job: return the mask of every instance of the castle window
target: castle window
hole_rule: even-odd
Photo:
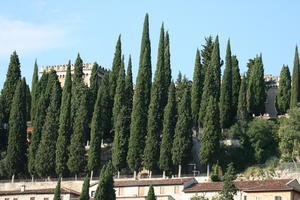
[[[275,196],[275,200],[282,200],[282,197],[280,196]]]

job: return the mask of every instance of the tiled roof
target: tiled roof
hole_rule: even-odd
[[[238,190],[241,190],[247,192],[269,191],[291,191],[295,189],[287,183],[293,180],[291,179],[276,179],[272,180],[267,180],[247,181],[235,181],[234,183]],[[184,192],[206,192],[221,191],[223,184],[222,182],[202,182],[204,183],[199,183],[194,185],[194,186],[185,189]]]
[[[1,191],[0,190],[0,195],[10,195],[19,194],[17,195],[24,194],[54,194],[54,188],[49,188],[45,189],[36,189],[21,191],[20,189],[18,190]],[[61,188],[61,193],[64,194],[69,194],[80,195],[80,193],[71,189],[65,188]]]
[[[114,182],[115,187],[135,186],[141,186],[158,185],[179,185],[184,184],[184,183],[195,179],[193,178],[182,178],[180,179],[154,179],[136,180],[118,180]]]

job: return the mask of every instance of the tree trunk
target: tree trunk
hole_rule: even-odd
[[[75,174],[75,181],[77,181],[77,174]]]
[[[117,173],[117,177],[119,180],[120,176],[120,171],[118,171]]]
[[[13,174],[12,177],[11,181],[13,184],[14,180],[15,174]]]
[[[34,182],[34,175],[31,175],[32,178],[32,182]]]
[[[136,181],[136,171],[134,171],[134,178]]]
[[[180,165],[179,164],[178,171],[178,178],[182,177],[181,176],[181,170],[182,166]]]
[[[165,179],[165,169],[163,172],[163,179]]]
[[[92,181],[93,177],[93,170],[91,170],[90,181]]]
[[[149,174],[149,178],[152,178],[152,171],[150,169]]]
[[[207,165],[207,177],[211,176],[210,175],[210,167],[208,163]]]

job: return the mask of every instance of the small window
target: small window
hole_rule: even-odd
[[[49,200],[49,198],[44,198],[44,200]]]
[[[275,200],[282,200],[282,197],[280,196],[275,196]]]
[[[262,198],[260,197],[256,197],[256,200],[262,200]]]
[[[244,196],[244,200],[247,200],[247,196]]]
[[[9,200],[9,198],[5,198],[5,200]]]
[[[35,200],[35,197],[30,197],[30,200]]]
[[[91,197],[94,197],[95,195],[95,191],[92,191],[91,193]]]
[[[13,200],[18,200],[18,198],[13,198]]]

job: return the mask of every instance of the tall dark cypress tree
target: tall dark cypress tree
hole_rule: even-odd
[[[61,178],[59,178],[59,179],[56,186],[54,193],[54,197],[53,200],[61,200]]]
[[[279,87],[276,92],[276,103],[275,101],[276,109],[277,111],[282,114],[286,113],[290,106],[291,92],[291,77],[289,69],[287,65],[283,65],[280,75],[279,83]]]
[[[13,97],[16,90],[17,84],[20,79],[21,81],[21,77],[20,62],[17,54],[16,51],[14,51],[10,58],[10,62],[9,64],[5,82],[4,83],[3,88],[1,92],[1,101],[3,106],[4,122],[7,123],[8,123],[10,116],[9,118],[10,111],[12,104]]]
[[[191,110],[191,106],[190,93],[189,88],[185,88],[185,90],[183,98],[180,102],[179,105],[178,114],[178,118],[175,129],[175,133],[173,142],[172,151],[172,160],[174,165],[178,165],[179,167],[179,171],[178,173],[180,178],[181,172],[181,168],[188,160],[191,152],[192,146],[192,125]]]
[[[56,169],[55,167],[56,173],[60,176],[65,176],[67,173],[68,167],[67,169],[68,152],[66,147],[68,147],[70,143],[71,129],[71,94],[72,90],[71,69],[71,63],[69,62],[67,69],[62,96],[62,101],[60,110],[59,123],[58,136],[56,146],[56,158],[55,156],[56,162]]]
[[[128,66],[127,68],[125,82],[125,91],[126,97],[125,95],[126,113],[126,130],[129,136],[130,131],[131,117],[133,99],[133,95],[134,91],[133,90],[132,73],[132,65],[131,56],[129,56]]]
[[[251,67],[251,71],[248,84],[247,95],[247,102],[249,109],[250,113],[253,114],[257,115],[264,114],[265,108],[266,93],[265,89],[264,72],[263,64],[262,59],[262,55],[256,57],[254,60],[254,64]]]
[[[96,191],[94,199],[97,200],[115,200],[116,198],[115,190],[114,187],[113,170],[111,162],[110,162],[102,168],[100,175],[100,179]]]
[[[89,199],[89,194],[90,180],[88,176],[86,176],[83,183],[81,193],[79,199],[80,200],[89,200],[90,198]]]
[[[204,122],[207,111],[208,103],[211,96],[215,98],[217,102],[219,101],[220,91],[220,71],[221,65],[220,58],[219,45],[218,36],[217,36],[214,43],[211,58],[211,62],[210,60],[209,65],[205,70],[205,77],[203,90],[199,114],[199,120],[198,122],[200,127],[203,127]]]
[[[26,84],[26,110],[27,116],[26,120],[29,121],[31,120],[31,105],[32,101],[30,89],[28,84]]]
[[[59,121],[59,117],[61,101],[61,87],[58,79],[54,84],[52,88],[52,92],[51,97],[50,104],[47,110],[47,112],[44,125],[42,129],[41,136],[41,140],[37,152],[35,162],[35,169],[40,177],[44,177],[51,176],[55,175],[55,160],[56,142],[58,135]]]
[[[124,58],[123,56],[121,67],[119,71],[119,75],[117,85],[114,103],[113,113],[114,117],[114,129],[115,135],[113,143],[112,152],[112,163],[115,168],[120,172],[122,168],[126,167],[126,160],[128,145],[128,132],[126,128],[126,96],[125,79],[124,62]]]
[[[247,104],[244,102],[247,102],[247,81],[246,77],[244,77],[241,82],[241,84],[239,92],[238,106],[237,113],[237,119],[240,120],[246,120],[250,117],[249,114],[247,107]]]
[[[146,200],[156,200],[154,189],[152,185],[149,187],[149,189],[148,194]]]
[[[112,69],[110,73],[109,78],[110,94],[112,102],[113,103],[117,85],[117,83],[119,72],[121,65],[122,60],[121,41],[121,35],[119,35],[116,46],[114,56],[112,67]]]
[[[162,139],[160,151],[159,165],[160,169],[164,171],[164,175],[165,175],[165,171],[168,171],[172,169],[172,142],[174,137],[177,118],[176,96],[175,91],[175,86],[173,82],[171,82],[169,89],[168,98],[168,102],[164,110],[163,127]]]
[[[163,95],[164,89],[164,33],[164,28],[162,24],[160,35],[160,38],[158,50],[157,65],[156,71],[154,77],[154,81],[152,85],[151,94],[151,98],[149,107],[148,112],[147,134],[146,141],[146,145],[144,151],[144,167],[150,171],[150,172],[157,168],[158,165],[159,155],[160,136],[163,128],[162,124],[163,120],[163,111],[164,107],[163,106],[164,98],[167,98]]]
[[[30,110],[31,117],[31,121],[34,121],[36,109],[37,109],[38,101],[39,97],[38,84],[38,68],[37,61],[35,61],[34,67],[34,71],[32,79],[31,94],[31,112]]]
[[[229,128],[232,124],[234,116],[232,109],[232,66],[231,53],[230,40],[228,40],[226,54],[226,62],[222,80],[221,90],[220,103],[220,120],[221,128]]]
[[[145,138],[147,126],[147,117],[148,107],[150,99],[151,81],[151,51],[149,35],[149,27],[148,14],[146,14],[144,24],[143,34],[142,38],[140,55],[139,68],[137,77],[135,90],[133,100],[133,106],[131,118],[131,123],[129,144],[129,148],[127,157],[127,161],[130,169],[136,172],[141,168],[142,157],[145,144]]]
[[[232,200],[234,200],[234,196],[236,195],[237,191],[237,189],[233,181],[236,179],[235,173],[233,165],[233,163],[230,163],[227,167],[226,173],[225,174],[223,178],[223,181],[224,183],[221,191],[220,194],[221,199]]]
[[[93,64],[90,80],[90,85],[91,105],[93,108],[97,97],[97,94],[100,83],[99,77],[98,74],[99,66],[96,62]]]
[[[196,127],[198,126],[199,112],[201,101],[203,86],[204,81],[204,77],[202,73],[203,71],[201,61],[200,52],[197,48],[196,54],[194,70],[192,87],[191,100],[191,108],[192,112],[193,126]]]
[[[115,92],[113,108],[113,118],[112,116],[113,127],[115,127],[115,123],[117,122],[118,115],[120,111],[125,104],[125,71],[124,56],[122,56],[121,67],[120,65],[119,72],[117,82],[117,86]]]
[[[231,106],[233,117],[234,115],[233,120],[234,118],[235,120],[238,107],[239,89],[240,91],[241,79],[240,72],[237,58],[234,54],[231,59],[232,63],[232,106]]]
[[[20,174],[24,173],[26,164],[26,106],[26,101],[23,100],[27,98],[25,92],[26,86],[25,81],[18,81],[14,96],[12,102],[10,115],[9,120],[8,139],[7,154],[5,159],[5,163],[8,175],[14,176]]]
[[[76,176],[77,176],[77,174],[84,171],[84,168],[86,164],[85,155],[85,138],[88,125],[87,118],[88,113],[87,110],[87,89],[84,87],[80,87],[82,88],[78,88],[80,93],[80,97],[79,101],[78,110],[76,114],[74,123],[73,128],[73,132],[71,136],[71,141],[70,145],[68,149],[69,150],[68,159],[67,165],[70,172]]]
[[[171,68],[170,53],[170,40],[168,30],[165,35],[164,43],[165,41],[164,48],[164,79],[163,96],[163,107],[165,107],[167,103],[168,92],[170,84],[171,84],[172,74]]]
[[[291,93],[290,108],[294,108],[300,100],[300,92],[299,94],[300,86],[300,82],[299,61],[298,47],[296,46],[295,50],[294,61],[293,72],[292,76]]]
[[[212,36],[209,36],[205,38],[205,44],[201,46],[204,48],[201,50],[202,63],[203,67],[202,66],[203,71],[202,73],[204,77],[205,80],[206,70],[209,66],[209,64],[211,60],[212,53],[214,45],[213,39]]]
[[[220,151],[220,145],[219,141],[221,137],[219,136],[221,135],[219,112],[218,104],[215,98],[216,97],[211,96],[208,103],[207,114],[205,115],[204,128],[203,134],[200,141],[201,142],[200,149],[199,157],[202,164],[207,164],[211,165],[216,163],[218,159]]]

